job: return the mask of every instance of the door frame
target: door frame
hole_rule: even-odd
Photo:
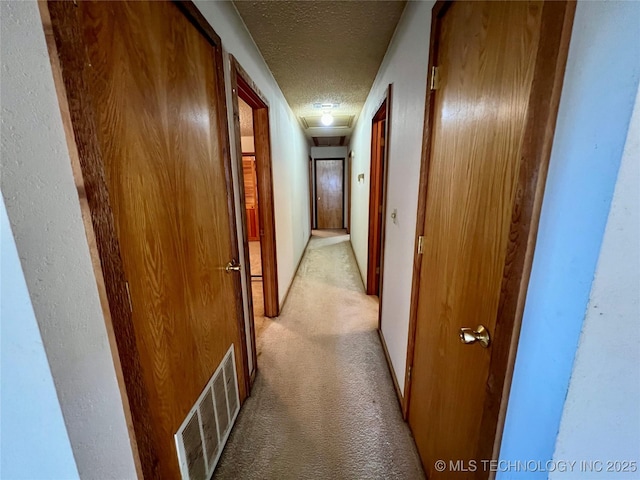
[[[157,478],[159,474],[156,470],[159,456],[154,445],[147,392],[144,387],[140,358],[136,343],[129,301],[128,288],[106,182],[106,177],[97,135],[95,115],[90,105],[83,38],[74,3],[42,0],[38,2],[46,37],[52,70],[76,183],[84,191],[79,191],[82,213],[110,344],[137,473],[140,478]],[[218,104],[218,133],[224,158],[225,180],[229,193],[227,203],[231,253],[233,258],[239,258],[231,162],[229,151],[228,126],[221,39],[197,8],[190,0],[172,2],[187,19],[212,46],[216,67],[216,100]],[[242,404],[248,392],[247,361],[242,296],[237,293],[234,297],[239,331],[242,364],[238,370],[239,393]],[[234,275],[234,289],[241,293],[241,283],[239,275]]]
[[[258,368],[255,323],[250,267],[250,262],[244,184],[242,180],[243,162],[238,98],[242,98],[253,110],[254,151],[257,182],[258,204],[258,219],[260,234],[264,311],[265,317],[277,317],[280,312],[277,270],[277,256],[271,148],[270,143],[269,108],[268,101],[235,57],[229,53],[230,63],[230,80],[236,154],[236,163],[239,175],[238,192],[241,208],[243,255],[246,275],[249,332],[254,370],[250,377],[249,391],[254,382]]]
[[[310,230],[314,230],[314,198],[313,181],[314,177],[313,158],[309,154],[308,171],[308,177],[309,199],[309,211],[310,215],[309,219],[310,225]]]
[[[315,209],[314,221],[316,229],[319,229],[318,224],[318,216],[317,193],[317,161],[342,161],[343,165],[342,172],[342,229],[345,225],[345,169],[346,159],[343,157],[335,157],[333,158],[313,158],[314,185],[313,183],[314,191],[314,203]]]
[[[367,295],[375,295],[377,286],[378,299],[382,299],[385,229],[386,225],[387,189],[389,143],[390,138],[392,97],[392,84],[389,84],[382,98],[379,102],[372,120],[370,172],[368,240],[367,267],[367,280],[366,291]],[[374,136],[374,125],[385,119],[384,158],[378,163],[374,162],[376,155],[374,149],[378,141]],[[380,262],[379,281],[376,286],[376,273],[373,267],[376,262],[376,250],[374,246],[379,238],[379,244],[377,249]],[[376,230],[374,220],[377,215],[372,205],[379,205],[382,200],[381,221]],[[374,190],[372,180],[374,178],[380,178],[380,186],[379,190]],[[378,328],[381,324],[381,303],[379,309]]]
[[[481,431],[486,432],[480,439],[480,445],[492,445],[479,451],[479,458],[498,459],[518,342],[537,234],[539,220],[565,70],[576,4],[572,1],[544,2],[540,29],[545,32],[540,38],[522,141],[521,162],[515,198],[512,207],[511,223],[495,330],[492,337],[502,339],[494,344],[488,375],[494,388],[489,388],[484,405]],[[426,99],[413,266],[408,343],[404,384],[403,416],[407,421],[411,394],[411,372],[414,356],[421,269],[421,254],[417,254],[419,237],[425,234],[425,220],[435,93],[427,82]],[[438,42],[442,18],[453,1],[437,1],[432,10],[431,32],[428,67],[428,81],[437,62]],[[488,477],[494,478],[495,472]]]
[[[350,235],[351,227],[351,209],[352,171],[353,151],[350,151],[345,161],[345,167],[347,171],[345,176],[346,196],[345,203],[346,201],[346,218],[345,223],[346,233]]]

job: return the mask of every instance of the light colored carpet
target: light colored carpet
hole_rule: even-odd
[[[264,316],[263,282],[258,279],[251,282],[253,302],[254,320],[256,334],[257,356],[259,357],[262,353],[263,344],[260,340],[264,331],[277,319],[272,319]]]
[[[249,246],[250,268],[252,276],[261,276],[262,274],[261,249],[261,245],[259,241],[250,241]]]
[[[420,479],[424,476],[410,431],[403,421],[377,333],[377,300],[365,295],[347,235],[312,238],[281,315],[262,330],[257,340],[261,353],[258,359],[259,370],[251,396],[243,407],[214,476],[220,479]]]

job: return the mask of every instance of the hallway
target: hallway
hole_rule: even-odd
[[[219,479],[287,479],[390,478],[413,479],[425,478],[408,426],[403,421],[376,329],[377,317],[377,300],[365,295],[347,234],[326,235],[324,231],[310,241],[280,317],[268,323],[257,340],[259,371],[250,397],[243,406],[214,476]]]

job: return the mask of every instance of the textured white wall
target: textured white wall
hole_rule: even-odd
[[[311,149],[311,157],[315,159],[316,158],[343,158],[347,156],[348,150],[348,146],[338,146],[334,147],[322,146],[318,147],[314,146]]]
[[[637,333],[640,316],[640,196],[638,190],[640,183],[640,94],[636,101],[603,241],[562,417],[554,455],[554,460],[601,461],[605,471],[586,472],[577,468],[569,472],[554,472],[549,476],[553,479],[577,479],[640,478],[640,337]],[[608,461],[636,461],[635,470],[621,473],[606,471]]]
[[[283,301],[290,285],[310,234],[308,178],[308,165],[309,145],[296,118],[287,103],[281,91],[232,3],[227,1],[217,1],[213,2],[197,0],[196,5],[221,38],[224,49],[235,57],[257,86],[269,103],[271,144],[273,175],[279,292],[280,302]],[[232,155],[236,155],[233,129],[230,133]],[[225,57],[225,78],[229,78],[229,61]],[[230,84],[227,79],[227,103],[231,100]],[[234,164],[234,182],[239,177]],[[239,200],[236,197],[236,210],[240,213]],[[232,113],[229,111],[229,121],[232,126]],[[243,285],[247,284],[243,273]]]
[[[389,84],[393,83],[393,91],[388,159],[388,178],[386,232],[384,250],[384,278],[382,312],[382,330],[399,386],[403,391],[408,334],[411,276],[416,223],[418,189],[425,102],[432,1],[408,2],[355,128],[350,147],[353,152],[351,187],[352,191],[351,238],[356,258],[364,281],[366,281],[368,240],[368,208],[370,183],[371,135],[372,118],[383,97]],[[389,217],[394,209],[398,209],[396,223]],[[364,172],[364,182],[358,184],[357,175]]]
[[[253,136],[242,136],[241,139],[241,143],[242,153],[255,153],[254,138]]]
[[[51,370],[80,476],[84,479],[127,479],[135,477],[135,469],[119,390],[94,276],[53,81],[43,30],[36,1],[0,2],[2,36],[1,51],[2,64],[0,88],[2,101],[1,150],[1,187],[29,292]]]
[[[3,477],[11,480],[42,478],[78,479],[79,477],[51,373],[27,288],[3,200],[0,196],[0,362],[3,368],[0,384],[0,409],[3,415],[0,427],[0,469]]]

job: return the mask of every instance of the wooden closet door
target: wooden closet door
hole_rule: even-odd
[[[489,431],[490,421],[483,424],[487,398],[492,388],[500,388],[489,375],[493,354],[509,350],[510,337],[496,335],[496,321],[503,282],[516,188],[522,160],[521,147],[531,93],[541,26],[543,2],[453,2],[442,16],[437,46],[438,85],[434,95],[432,138],[427,190],[424,241],[418,303],[414,358],[411,373],[411,388],[408,419],[427,475],[431,480],[457,478],[488,478],[489,472],[481,463],[492,450],[495,431]],[[493,338],[485,349],[480,343],[463,344],[460,337],[462,328],[475,329],[481,324]],[[476,469],[451,473],[457,461],[468,470],[475,462]]]
[[[317,225],[317,229],[340,229],[344,227],[343,219],[344,199],[344,191],[343,187],[344,179],[344,160],[340,159],[316,159],[316,203]]]
[[[96,123],[99,145],[125,274],[129,285],[135,341],[150,411],[152,447],[157,457],[157,478],[174,479],[180,478],[174,435],[231,345],[235,344],[241,399],[245,396],[242,366],[240,319],[237,298],[240,294],[239,273],[225,273],[225,265],[237,255],[229,198],[233,198],[228,165],[227,139],[226,108],[220,96],[221,66],[214,47],[172,2],[152,1],[77,2],[89,69],[88,88]]]

